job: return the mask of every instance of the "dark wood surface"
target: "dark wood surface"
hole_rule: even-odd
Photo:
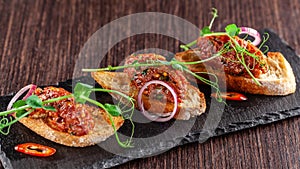
[[[203,0],[183,1],[178,0],[166,1],[142,0],[119,0],[83,1],[51,0],[47,1],[19,0],[0,0],[0,95],[5,95],[16,91],[26,84],[33,83],[40,85],[52,84],[69,79],[73,77],[73,69],[81,49],[90,36],[104,25],[123,16],[139,12],[160,12],[172,14],[183,18],[201,28],[208,25],[211,17],[209,13],[212,7],[219,9],[219,16],[214,25],[214,29],[219,31],[230,23],[235,23],[240,26],[249,26],[257,29],[266,28],[271,28],[294,49],[299,53],[300,31],[300,0],[251,0],[247,1],[231,0],[207,1]],[[300,118],[296,117],[271,124],[257,127],[210,139],[203,144],[194,143],[175,148],[160,155],[131,161],[116,168],[225,168],[300,168]],[[149,35],[133,38],[129,38],[115,46],[108,52],[106,64],[114,64],[113,57],[124,57],[130,53],[143,48],[158,47],[174,52],[179,52],[178,42],[174,40],[169,40],[162,36]]]

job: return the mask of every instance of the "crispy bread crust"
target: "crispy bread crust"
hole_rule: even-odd
[[[18,121],[39,135],[47,139],[60,144],[73,147],[83,147],[90,146],[96,144],[105,140],[110,136],[114,134],[114,131],[109,121],[108,122],[109,117],[104,110],[86,105],[83,106],[88,106],[92,113],[90,114],[95,122],[95,126],[87,135],[79,136],[71,135],[71,134],[54,130],[50,127],[41,119],[35,119],[27,117],[22,118]],[[124,121],[120,115],[119,117],[112,117],[117,130],[122,125]]]
[[[206,106],[205,98],[203,93],[199,91],[199,89],[191,85],[188,85],[187,90],[185,97],[182,102],[178,105],[178,109],[175,118],[182,120],[187,120],[192,117],[197,116],[205,112]],[[127,73],[119,72],[108,72],[103,71],[99,72],[92,72],[92,77],[104,88],[109,89],[113,89],[121,92],[130,96],[132,92],[137,92],[136,89],[130,88],[130,79]],[[173,104],[166,104],[155,100],[151,101],[151,105],[147,105],[147,102],[144,103],[146,108],[151,107],[150,111],[154,113],[161,112],[162,114],[162,110],[168,112],[173,110]],[[121,99],[115,95],[111,95],[117,99]]]
[[[239,91],[255,94],[272,95],[287,95],[295,92],[296,88],[295,76],[294,75],[292,69],[290,65],[281,53],[277,52],[268,52],[267,63],[269,67],[269,71],[265,74],[263,74],[256,79],[262,84],[260,85],[256,84],[253,79],[249,78],[239,77],[227,75],[226,81],[229,89]]]

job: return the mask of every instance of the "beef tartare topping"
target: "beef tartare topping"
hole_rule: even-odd
[[[37,109],[32,112],[28,117],[35,118],[42,118],[47,125],[55,130],[69,133],[73,135],[79,136],[86,135],[94,126],[94,122],[90,114],[89,106],[81,104],[76,104],[74,98],[68,98],[66,99],[46,104],[53,107],[57,110],[55,111],[50,111],[42,109]],[[71,93],[62,88],[51,87],[47,87],[43,89],[39,88],[35,90],[34,94],[38,96],[42,101],[51,99],[71,94]]]
[[[158,80],[163,81],[169,85],[176,93],[178,98],[178,102],[181,102],[184,97],[185,90],[188,83],[185,77],[181,71],[176,70],[169,66],[159,66],[155,67],[149,67],[129,68],[123,69],[131,78],[132,76],[131,86],[139,91],[146,83],[152,80]],[[161,100],[165,100],[173,103],[174,101],[172,94],[168,90],[168,89],[160,85],[152,84],[142,93],[146,96],[150,96],[150,94],[156,98],[154,99]],[[131,64],[135,62],[143,63],[160,60],[161,61],[165,61],[165,58],[160,55],[156,55],[151,53],[147,54],[131,55],[126,59],[125,64]],[[137,97],[137,93],[134,93],[135,98]]]
[[[235,39],[239,45],[244,47],[248,52],[239,52],[234,49],[235,45],[229,37],[225,35],[220,36],[214,36],[200,37],[197,41],[197,45],[202,54],[200,55],[201,59],[205,59],[210,57],[220,51],[222,57],[217,58],[218,62],[223,64],[225,73],[236,76],[241,76],[250,77],[249,73],[245,67],[241,62],[242,60],[253,75],[256,78],[263,74],[267,72],[267,68],[265,59],[264,55],[261,51],[251,44],[242,39],[235,37]],[[225,49],[225,45],[227,45],[226,47]],[[206,64],[210,64],[209,62]]]
[[[170,70],[165,67],[154,68],[152,67],[153,68],[148,68],[144,70],[141,72],[135,74],[132,79],[131,85],[140,90],[145,84],[146,83],[152,80],[158,80],[163,81],[169,85],[175,92],[177,95],[178,102],[181,102],[185,92],[185,88],[187,81],[183,78],[178,75],[179,72],[174,70]],[[166,100],[169,102],[175,103],[172,95],[167,88],[164,87],[160,85],[155,84],[151,84],[144,92],[143,94],[146,96],[150,96],[150,94],[156,98],[154,99],[161,100]]]

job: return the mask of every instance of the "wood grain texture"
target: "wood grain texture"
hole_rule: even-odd
[[[209,12],[212,7],[219,9],[219,16],[214,25],[213,30],[222,30],[228,23],[236,23],[236,25],[253,27],[257,29],[266,28],[271,28],[285,40],[299,53],[300,41],[299,31],[300,27],[300,0],[250,0],[246,1],[234,0],[216,0],[212,1],[198,0],[185,1],[181,0],[168,1],[144,0],[114,0],[110,1],[62,0],[35,1],[31,0],[0,0],[0,96],[16,91],[26,84],[33,83],[40,85],[46,85],[72,78],[74,66],[81,49],[92,34],[107,23],[126,15],[141,12],[161,12],[175,15],[185,19],[199,27],[208,26],[211,16]],[[152,157],[132,161],[116,168],[219,168],[300,168],[300,118],[296,117],[271,124],[257,127],[224,136],[210,139],[202,144],[195,143],[175,148],[163,154]],[[108,53],[103,64],[115,64],[125,56],[137,50],[152,47],[158,47],[175,52],[179,51],[179,41],[158,35],[144,35],[127,38],[113,47]],[[117,55],[119,59],[114,59]]]

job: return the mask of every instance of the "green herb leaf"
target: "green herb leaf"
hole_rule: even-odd
[[[238,28],[236,24],[230,24],[226,26],[225,29],[226,33],[230,34],[228,35],[231,36],[237,36],[239,34],[240,30],[240,28]]]
[[[77,83],[74,89],[74,95],[75,101],[79,103],[83,103],[83,105],[86,101],[86,100],[81,98],[81,96],[89,97],[91,92],[91,90],[93,87],[93,86],[81,83]]]
[[[23,100],[20,100],[16,101],[15,104],[14,102],[12,107],[14,108],[18,108],[26,105],[26,102]],[[26,113],[26,110],[23,109],[23,110],[16,111],[16,117],[20,117],[22,114]]]
[[[45,110],[52,111],[56,112],[57,110],[52,106],[43,106],[42,108]]]
[[[104,104],[105,109],[113,116],[120,116],[121,114],[121,108],[120,110],[119,106],[106,103],[107,104]]]
[[[23,100],[20,100],[16,101],[15,104],[14,102],[12,107],[14,108],[18,108],[26,105],[26,102]]]
[[[36,108],[41,108],[43,107],[43,103],[41,99],[37,96],[36,95],[32,95],[25,100],[26,104],[30,106],[35,109]]]
[[[13,104],[13,108],[16,108],[21,107],[27,104],[26,103],[24,100],[19,100]],[[16,111],[16,117],[19,117],[25,113],[26,113],[26,110],[22,109],[24,110],[20,110]]]
[[[28,111],[22,110],[20,110],[16,112],[16,117],[19,117],[26,113]]]
[[[206,34],[210,34],[211,32],[210,28],[207,26],[203,27],[203,28],[200,32],[200,36],[202,36]]]

